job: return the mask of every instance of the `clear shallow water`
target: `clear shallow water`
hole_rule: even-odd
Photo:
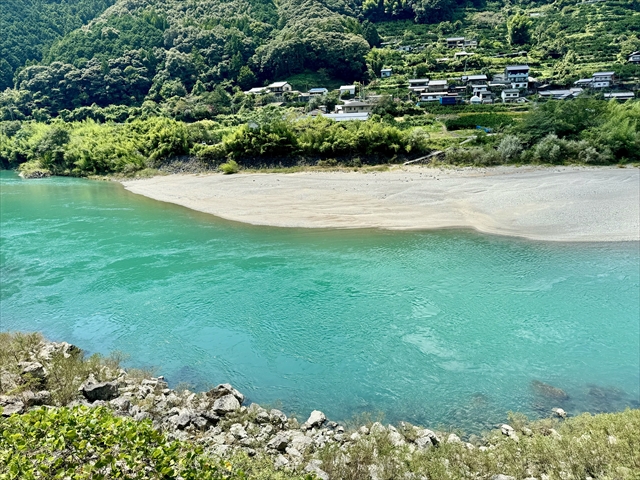
[[[328,231],[264,228],[237,224],[133,195],[117,184],[64,178],[24,181],[11,172],[0,172],[0,330],[38,330],[53,339],[70,341],[91,352],[124,351],[133,366],[153,366],[172,383],[187,382],[200,389],[228,381],[258,403],[280,404],[286,411],[305,415],[317,407],[334,419],[346,419],[363,412],[384,412],[386,421],[406,420],[428,425],[450,425],[473,431],[504,419],[509,409],[537,416],[558,405],[571,412],[615,410],[638,405],[640,369],[640,244],[561,244],[533,242],[461,232]],[[569,400],[550,399],[530,386],[536,379],[567,391]]]

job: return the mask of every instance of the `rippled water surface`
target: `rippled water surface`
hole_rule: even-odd
[[[280,405],[287,411],[304,415],[316,407],[335,419],[347,419],[364,412],[382,412],[391,423],[403,419],[433,426],[443,424],[475,430],[504,419],[509,409],[545,415],[551,407],[560,406],[571,412],[615,410],[638,405],[640,368],[639,243],[561,244],[533,242],[461,232],[434,232],[329,231],[269,228],[240,225],[127,193],[119,184],[62,178],[23,181],[10,172],[1,172],[0,330],[39,330],[52,339],[68,340],[91,352],[124,351],[134,366],[153,366],[174,385],[185,381],[198,388],[229,381],[256,402]],[[565,390],[568,399],[555,398],[546,384]]]

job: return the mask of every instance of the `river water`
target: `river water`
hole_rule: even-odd
[[[115,183],[64,178],[24,181],[11,172],[0,172],[0,330],[42,331],[48,338],[73,342],[89,352],[121,351],[129,355],[128,365],[154,368],[174,386],[183,382],[197,390],[228,381],[257,403],[274,405],[303,417],[316,407],[333,419],[346,420],[362,414],[381,415],[389,422],[405,420],[431,426],[453,426],[475,432],[505,419],[508,411],[521,411],[533,417],[547,414],[552,407],[561,406],[570,413],[608,411],[640,406],[640,245],[636,243],[565,244],[536,242],[459,231],[433,232],[336,231],[268,228],[238,224],[131,194]],[[568,398],[559,398],[544,384],[563,389]]]

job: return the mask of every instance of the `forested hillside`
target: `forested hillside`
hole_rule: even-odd
[[[13,75],[15,70],[29,62],[41,60],[48,47],[56,40],[87,23],[115,2],[115,0],[2,0],[0,14],[0,90],[13,85]]]

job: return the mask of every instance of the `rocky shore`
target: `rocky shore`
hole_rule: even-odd
[[[149,422],[170,439],[190,442],[201,447],[206,452],[223,459],[241,455],[270,459],[275,469],[296,474],[310,474],[319,479],[340,478],[340,468],[366,469],[365,475],[356,477],[377,480],[390,478],[386,472],[394,470],[393,461],[399,465],[420,457],[422,451],[427,455],[458,451],[455,456],[496,452],[520,443],[525,437],[542,436],[561,444],[562,436],[554,427],[567,416],[561,408],[553,409],[556,419],[534,431],[525,424],[512,426],[504,424],[491,435],[483,438],[475,436],[464,442],[456,433],[436,431],[403,423],[394,427],[376,422],[349,428],[330,420],[320,411],[313,411],[303,423],[276,409],[268,409],[254,403],[247,405],[243,394],[228,384],[222,384],[206,392],[170,389],[165,378],[147,376],[136,370],[128,371],[108,362],[87,360],[80,349],[66,342],[58,343],[41,340],[32,343],[15,364],[15,368],[0,365],[0,405],[3,417],[22,414],[34,408],[78,407],[107,407],[116,415]],[[57,382],[62,381],[60,366],[74,370],[66,382],[75,389],[61,398]],[[527,474],[520,477],[530,480],[555,478],[534,468],[527,468]],[[81,378],[73,368],[90,364],[93,371]],[[488,477],[494,480],[514,480],[517,478],[500,472]],[[408,472],[403,478],[428,478]],[[614,446],[617,439],[611,434],[607,441]],[[370,452],[355,458],[357,450]]]

